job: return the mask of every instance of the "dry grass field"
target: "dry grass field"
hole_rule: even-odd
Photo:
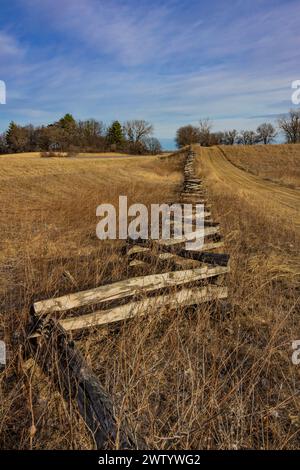
[[[300,144],[284,144],[280,145],[266,145],[244,146],[220,146],[227,159],[235,165],[251,173],[264,179],[276,182],[283,185],[289,186],[293,188],[299,188],[300,174]]]
[[[136,158],[136,156],[131,154],[115,152],[83,152],[75,153],[74,156],[71,155],[66,152],[59,152],[57,153],[62,156],[59,158],[65,157],[70,159],[85,158],[114,158],[118,158],[127,157]],[[15,153],[9,154],[9,158],[20,158],[18,157],[27,158],[33,158],[42,156],[40,152],[29,152],[25,153]],[[156,156],[168,156],[171,152],[163,152],[162,154]],[[4,154],[0,155],[0,159],[1,158],[5,159],[8,155]],[[141,157],[148,157],[145,155],[138,155]]]
[[[214,218],[220,221],[228,252],[231,256],[231,272],[228,278],[229,297],[223,306],[206,305],[187,310],[168,311],[167,307],[135,320],[74,334],[78,346],[106,389],[114,398],[118,423],[126,419],[137,434],[142,435],[149,449],[241,449],[250,448],[265,449],[300,448],[300,367],[292,364],[291,342],[300,338],[299,284],[300,272],[299,245],[299,195],[300,177],[297,171],[297,148],[288,146],[255,147],[253,162],[249,149],[225,148],[225,154],[218,148],[201,149],[197,146],[197,170],[207,188]],[[24,338],[29,309],[33,301],[85,289],[129,276],[127,264],[121,254],[122,242],[101,242],[95,237],[96,207],[103,202],[117,203],[118,195],[127,195],[130,202],[154,203],[175,200],[182,181],[183,157],[179,154],[163,158],[158,157],[47,159],[32,155],[0,156],[1,233],[0,260],[1,329],[9,346],[9,365],[0,377],[0,447],[7,449],[92,449],[94,444],[75,408],[66,403],[33,363],[24,361],[20,347]]]

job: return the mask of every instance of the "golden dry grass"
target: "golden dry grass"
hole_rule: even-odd
[[[283,144],[279,145],[266,145],[244,146],[220,146],[226,156],[232,163],[253,174],[278,183],[292,187],[299,187],[300,175],[300,144]]]
[[[122,158],[126,157],[137,158],[141,158],[139,157],[146,158],[150,155],[142,155],[136,156],[131,154],[116,152],[79,152],[74,154],[75,155],[68,158],[85,158],[83,157],[92,158]],[[23,159],[26,158],[33,158],[40,157],[44,152],[24,152],[22,153],[0,154],[0,159],[3,158],[3,159],[7,158],[10,159],[18,157]],[[167,156],[171,155],[171,152],[163,152],[160,154],[156,155],[156,157]],[[59,155],[63,155],[67,157],[69,153],[65,152],[58,152]],[[49,153],[48,151],[44,153]]]
[[[115,159],[43,159],[36,155],[19,155],[11,157],[7,156],[0,159],[0,191],[2,204],[0,211],[1,240],[0,263],[1,281],[0,288],[2,317],[0,328],[5,330],[5,337],[11,353],[12,365],[1,378],[0,423],[1,447],[30,447],[30,407],[31,399],[26,388],[26,374],[18,372],[18,350],[27,320],[30,305],[33,300],[78,290],[127,276],[127,267],[119,252],[120,243],[101,243],[96,237],[95,230],[97,222],[96,207],[105,201],[117,205],[119,195],[128,195],[129,203],[136,202],[163,202],[168,197],[173,196],[181,182],[180,162],[158,157],[135,157]],[[55,422],[58,438],[42,438],[33,446],[66,447],[73,444],[68,443],[72,429],[64,435],[60,427],[61,414],[65,409],[64,403],[58,399],[58,394],[52,394],[45,379],[42,386],[48,389],[45,410],[48,419]],[[42,393],[37,391],[40,385],[36,383],[34,407],[38,406]],[[51,423],[38,427],[40,432],[50,433]],[[15,420],[19,423],[16,430],[17,436],[12,432]],[[80,434],[76,433],[76,446],[80,446]],[[44,414],[38,419],[44,423]],[[83,342],[84,353],[88,344]]]
[[[205,181],[213,207],[214,220],[220,221],[231,261],[231,272],[228,281],[231,296],[225,304],[169,312],[166,308],[135,320],[74,335],[80,349],[105,387],[114,398],[118,420],[127,419],[137,433],[143,435],[148,448],[164,449],[229,448],[256,448],[260,449],[299,448],[300,440],[299,368],[291,363],[291,340],[299,339],[299,232],[284,211],[279,215],[269,201],[262,202],[262,197],[250,188],[245,192],[239,186],[239,180],[228,182],[208,156],[201,154],[198,160],[198,171]],[[0,380],[0,442],[1,448],[74,448],[87,449],[93,447],[93,442],[73,407],[69,407],[33,363],[24,363],[19,354],[30,304],[35,300],[92,287],[129,276],[126,260],[119,255],[122,242],[100,242],[95,238],[96,206],[103,202],[116,202],[120,194],[128,195],[131,202],[152,203],[175,199],[182,177],[182,157],[106,160],[53,160],[18,156],[15,160],[0,159],[1,229],[1,300],[2,322],[13,361]]]
[[[217,185],[226,186],[230,191],[250,201],[254,200],[257,207],[264,206],[266,211],[276,217],[283,216],[288,220],[292,227],[295,225],[300,226],[300,189],[291,187],[258,177],[238,167],[228,159],[222,148],[218,147],[211,147],[206,149],[202,149],[206,169],[210,171],[211,186]]]

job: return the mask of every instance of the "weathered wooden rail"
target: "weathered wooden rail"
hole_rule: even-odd
[[[131,433],[129,425],[125,424],[120,425],[116,419],[112,400],[102,386],[99,380],[85,361],[82,355],[61,324],[53,319],[48,317],[42,321],[32,313],[29,328],[29,340],[25,351],[33,357],[40,368],[56,387],[68,404],[75,402],[82,417],[92,436],[97,449],[115,448],[120,449],[135,449],[146,447],[141,439]]]
[[[206,199],[206,192],[195,172],[195,154],[190,149],[187,153],[184,169],[184,180],[180,196],[180,203],[204,203],[204,245],[196,250],[185,250],[185,242],[195,237],[192,227],[196,216],[194,210],[185,228],[190,228],[192,232],[184,233],[183,237],[169,239],[128,241],[125,251],[129,266],[133,271],[146,267],[151,269],[152,263],[159,267],[163,268],[163,272],[156,272],[148,275],[136,276],[118,282],[71,294],[36,302],[32,306],[28,336],[28,351],[37,361],[41,368],[57,385],[63,396],[68,400],[76,401],[81,415],[92,434],[97,448],[118,448],[122,449],[145,448],[145,443],[131,431],[128,423],[119,424],[116,418],[112,401],[69,337],[67,332],[105,325],[138,317],[162,308],[174,309],[218,301],[227,297],[227,287],[221,283],[228,270],[229,255],[217,251],[224,246],[220,233],[219,224],[213,222],[210,207]],[[82,310],[92,306],[95,311],[85,314]],[[68,311],[72,311],[72,316],[65,316]]]
[[[207,201],[207,195],[200,178],[197,177],[195,169],[195,154],[192,150],[188,150],[184,168],[184,180],[180,194],[179,201],[171,201],[178,203],[185,204],[189,203],[194,205],[192,212],[188,219],[185,219],[185,229],[190,229],[190,232],[184,234],[182,237],[172,238],[165,240],[138,240],[133,244],[129,242],[129,246],[127,253],[131,268],[137,268],[141,267],[150,261],[151,257],[156,258],[158,262],[170,263],[173,259],[174,264],[183,268],[192,260],[198,264],[194,264],[194,268],[206,265],[222,266],[229,272],[229,255],[219,252],[224,246],[220,232],[220,227],[218,223],[214,223],[211,214],[211,206]],[[192,231],[196,219],[195,204],[203,204],[204,208],[203,214],[204,224],[204,230],[198,232],[204,236],[204,245],[195,250],[186,250],[184,246],[186,242],[195,238],[196,233]],[[173,229],[178,223],[177,221],[172,223]]]

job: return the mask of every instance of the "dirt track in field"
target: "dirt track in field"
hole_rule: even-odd
[[[212,183],[220,182],[232,190],[249,197],[253,196],[257,199],[261,199],[261,203],[270,203],[272,207],[279,215],[290,219],[291,223],[300,228],[300,190],[296,189],[292,189],[272,182],[267,181],[249,173],[237,167],[230,162],[218,147],[200,148],[195,146],[195,150],[200,158],[199,163]]]

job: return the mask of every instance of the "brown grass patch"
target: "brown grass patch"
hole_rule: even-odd
[[[274,449],[283,448],[299,448],[300,428],[299,369],[291,363],[291,341],[299,338],[299,235],[286,218],[280,218],[259,200],[232,193],[229,185],[215,180],[210,168],[199,160],[199,172],[205,178],[213,208],[214,221],[220,220],[228,251],[231,255],[231,272],[228,278],[230,297],[228,303],[170,312],[165,308],[139,319],[74,335],[80,349],[116,402],[117,415],[120,422],[126,417],[136,431],[144,436],[148,447],[157,449],[240,448]],[[101,243],[95,238],[96,206],[102,202],[116,203],[120,194],[127,194],[132,202],[162,202],[175,196],[181,181],[182,161],[180,157],[161,159],[155,158],[112,161],[78,160],[47,160],[16,157],[10,164],[1,162],[0,170],[2,207],[0,218],[2,237],[1,269],[2,273],[1,297],[2,324],[9,345],[12,363],[0,379],[0,444],[2,448],[73,448],[88,449],[94,446],[74,408],[65,403],[35,366],[20,359],[19,347],[22,342],[29,306],[33,300],[76,291],[126,277],[128,273],[125,260],[119,256],[122,243]]]
[[[221,146],[222,149],[226,156],[232,163],[245,170],[253,174],[272,181],[294,188],[299,187],[300,175],[300,144],[284,144],[280,145],[266,145],[244,146]]]

